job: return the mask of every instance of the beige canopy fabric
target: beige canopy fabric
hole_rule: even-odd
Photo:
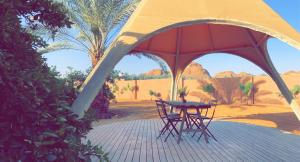
[[[209,53],[224,52],[236,55],[244,58],[252,62],[261,68],[271,76],[285,97],[300,121],[300,109],[286,85],[274,67],[269,57],[266,45],[267,38],[273,37],[277,38],[300,50],[300,35],[286,22],[267,5],[261,0],[189,0],[185,1],[181,0],[142,0],[135,11],[110,47],[105,51],[105,55],[103,59],[99,61],[96,67],[90,74],[84,84],[81,92],[75,101],[72,106],[72,110],[76,113],[82,116],[84,111],[88,109],[91,103],[99,91],[106,78],[120,60],[129,53],[138,52],[145,52],[153,54],[165,60],[173,73],[172,96],[173,100],[176,95],[177,82],[186,66],[195,59]]]
[[[173,73],[174,76],[176,72],[182,72],[193,60],[206,54],[222,52],[230,53],[244,58],[253,62],[269,73],[270,69],[266,66],[264,56],[260,54],[260,52],[256,50],[256,46],[259,46],[265,44],[269,36],[266,34],[245,28],[230,25],[210,24],[196,24],[194,25],[179,27],[160,33],[141,43],[130,52],[142,52],[154,54],[166,61]],[[180,60],[176,66],[176,57],[179,61]]]

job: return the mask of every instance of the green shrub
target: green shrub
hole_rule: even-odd
[[[296,85],[291,89],[291,93],[296,97],[300,92],[300,85]]]
[[[180,98],[187,96],[189,92],[188,93],[187,87],[181,87],[183,88],[179,88],[177,91],[177,92],[179,96],[180,97],[182,97]]]
[[[46,45],[41,39],[30,34],[21,26],[21,17],[34,30],[37,24],[44,25],[53,32],[56,28],[70,25],[68,18],[64,16],[63,11],[60,4],[53,3],[47,0],[1,0],[0,5],[0,87],[1,91],[0,96],[0,157],[1,161],[64,161],[68,162],[85,161],[89,161],[90,155],[96,155],[102,160],[107,160],[106,155],[99,147],[94,147],[89,142],[82,144],[81,139],[84,139],[86,135],[91,128],[91,118],[87,117],[80,119],[68,109],[70,104],[75,99],[74,90],[66,85],[59,79],[55,70],[51,70],[46,64],[44,59],[36,52],[35,48]]]
[[[213,85],[211,84],[205,84],[202,88],[203,91],[208,93],[211,94],[215,91],[215,89]]]
[[[251,94],[251,90],[253,86],[254,85],[250,82],[249,82],[245,84],[240,83],[240,88],[244,95],[246,95],[248,98]]]

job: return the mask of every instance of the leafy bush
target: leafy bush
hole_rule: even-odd
[[[296,85],[291,89],[291,93],[295,96],[297,96],[300,92],[300,85]]]
[[[153,96],[159,99],[160,97],[161,99],[161,93],[153,91],[154,90],[149,90],[149,95],[151,96],[151,100],[152,100],[152,96]]]
[[[100,148],[92,146],[89,142],[86,144],[81,144],[81,139],[85,138],[86,134],[91,128],[91,118],[87,117],[80,119],[68,109],[70,104],[69,101],[73,100],[74,96],[66,95],[64,88],[71,91],[68,87],[64,86],[63,82],[57,78],[57,72],[46,65],[44,59],[35,51],[35,47],[46,46],[42,39],[29,34],[21,25],[21,17],[34,30],[37,24],[44,25],[54,33],[57,27],[70,26],[71,22],[64,15],[61,5],[47,0],[1,0],[0,5],[0,87],[1,91],[0,96],[1,100],[0,105],[0,157],[1,161],[72,161],[89,161],[91,155],[97,156],[102,160],[107,160],[106,155]]]
[[[244,95],[248,96],[248,98],[251,94],[251,90],[253,86],[254,85],[250,82],[249,82],[245,84],[240,83],[240,88]]]
[[[208,93],[211,94],[215,91],[215,89],[213,85],[211,84],[205,84],[202,88],[203,91]]]
[[[141,74],[137,75],[133,74],[123,73],[123,79],[126,80],[145,80],[156,79],[160,79],[171,78],[171,74],[169,73],[165,73],[161,75],[149,76],[150,75]]]
[[[181,87],[183,88],[179,88],[177,92],[180,98],[183,98],[188,95],[189,91],[188,93],[187,87]]]

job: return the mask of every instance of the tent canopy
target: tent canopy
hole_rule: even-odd
[[[266,34],[242,27],[238,27],[230,25],[208,24],[197,24],[174,28],[158,34],[143,42],[134,48],[131,52],[139,52],[150,53],[160,57],[167,62],[174,76],[176,72],[183,72],[187,65],[189,65],[193,60],[206,54],[213,53],[223,52],[237,55],[251,61],[269,73],[269,70],[264,61],[264,56],[259,53],[255,48],[264,44],[269,36]],[[176,62],[176,58],[181,61]]]
[[[106,51],[104,57],[99,61],[82,86],[81,92],[75,101],[72,106],[72,110],[83,117],[83,112],[88,109],[96,95],[97,95],[105,81],[105,79],[113,69],[116,64],[126,55],[131,52],[145,52],[153,54],[160,57],[166,61],[172,71],[173,77],[172,92],[172,99],[176,95],[177,81],[186,66],[194,59],[209,53],[218,52],[224,52],[233,54],[244,58],[254,63],[266,71],[275,82],[300,121],[300,109],[286,85],[274,67],[268,53],[266,46],[266,42],[269,37],[274,37],[279,39],[296,48],[300,49],[300,35],[285,21],[267,5],[261,0],[189,0],[185,1],[181,0],[142,0],[133,14],[129,19],[118,35],[116,39]]]

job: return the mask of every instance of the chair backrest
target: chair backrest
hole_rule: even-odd
[[[168,117],[167,116],[166,103],[162,100],[155,100],[157,108],[158,113],[161,119]]]
[[[216,100],[212,100],[208,103],[213,107],[213,112],[211,117],[213,120],[214,114],[215,116],[215,112],[217,105],[218,101]]]
[[[218,100],[217,102],[217,100],[212,100],[208,102],[210,103],[209,104],[214,107],[218,106],[217,105]]]

